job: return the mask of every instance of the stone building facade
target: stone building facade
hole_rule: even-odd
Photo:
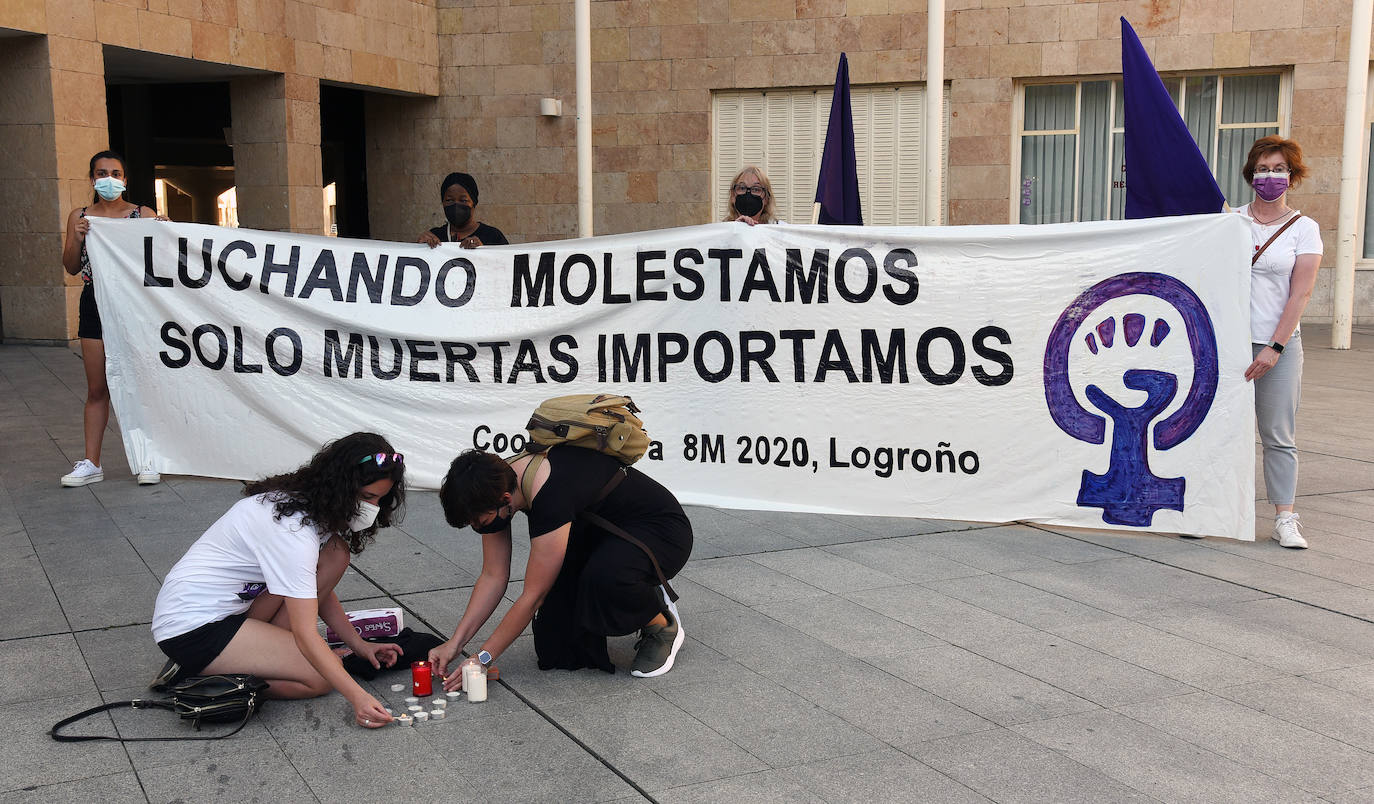
[[[370,238],[409,240],[440,221],[438,181],[453,169],[474,173],[481,187],[479,215],[517,243],[573,237],[577,220],[573,15],[571,0],[157,0],[10,0],[0,6],[0,145],[9,157],[0,168],[0,322],[7,340],[58,340],[74,334],[76,285],[59,271],[64,214],[87,196],[86,159],[109,142],[106,96],[111,62],[124,71],[141,57],[171,58],[206,80],[228,82],[240,225],[313,232],[321,230],[321,86],[360,90]],[[1024,221],[1020,199],[1033,85],[1105,88],[1120,72],[1120,16],[1130,19],[1162,75],[1179,78],[1179,95],[1253,73],[1272,78],[1272,128],[1303,143],[1314,174],[1291,199],[1324,227],[1327,269],[1334,262],[1350,0],[1110,0],[952,0],[947,4],[945,70],[948,110],[945,220],[952,225]],[[713,105],[722,93],[829,88],[839,52],[847,52],[853,86],[922,86],[925,72],[925,5],[911,0],[592,0],[594,231],[607,234],[707,222],[716,214],[722,166],[714,164],[721,123]],[[1356,320],[1374,320],[1373,259],[1357,273]],[[1330,271],[1323,270],[1308,319],[1330,319]],[[563,100],[563,116],[541,116],[542,98]],[[150,80],[177,81],[177,67],[167,67]],[[1231,126],[1219,99],[1215,129]],[[1068,219],[1084,215],[1075,201]]]

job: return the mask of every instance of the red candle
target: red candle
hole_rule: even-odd
[[[432,694],[432,677],[431,666],[428,661],[417,661],[412,663],[412,694],[416,696],[427,696]]]

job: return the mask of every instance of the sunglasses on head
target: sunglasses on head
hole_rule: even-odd
[[[385,467],[390,463],[398,464],[403,463],[404,457],[401,453],[378,453],[365,456],[358,462],[361,464],[371,461],[375,462],[378,467]]]

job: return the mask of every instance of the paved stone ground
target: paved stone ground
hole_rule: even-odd
[[[57,718],[105,700],[135,697],[162,662],[147,627],[160,578],[190,544],[237,496],[237,483],[179,477],[145,488],[129,478],[116,432],[106,438],[106,482],[80,489],[60,489],[57,480],[81,454],[82,365],[69,349],[0,345],[0,545],[10,559],[0,566],[0,756],[0,802],[15,801],[579,801],[1374,801],[1374,370],[1374,329],[1357,332],[1355,351],[1332,352],[1325,329],[1311,327],[1299,442],[1303,451],[1299,505],[1313,549],[1287,552],[1267,538],[1271,509],[1261,504],[1257,543],[1009,525],[692,509],[699,547],[678,583],[688,640],[674,672],[654,681],[592,672],[538,672],[527,635],[503,659],[504,678],[485,705],[459,704],[444,723],[367,733],[351,725],[348,706],[337,694],[307,702],[274,702],[243,734],[221,742],[164,744],[55,744],[45,732]],[[415,622],[445,633],[454,626],[480,562],[477,541],[444,526],[434,494],[415,494],[408,518],[359,559],[339,591],[350,608],[401,603]],[[95,726],[137,735],[180,727],[155,713],[126,711]],[[633,651],[628,637],[612,646],[622,668]],[[396,674],[377,679],[380,697],[396,700],[388,689]]]

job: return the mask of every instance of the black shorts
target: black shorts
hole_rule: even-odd
[[[78,338],[103,340],[103,331],[92,283],[86,281],[80,295],[79,312]]]
[[[166,656],[179,664],[183,675],[196,675],[217,658],[228,645],[247,618],[247,611],[199,627],[189,632],[159,642],[158,646]]]

